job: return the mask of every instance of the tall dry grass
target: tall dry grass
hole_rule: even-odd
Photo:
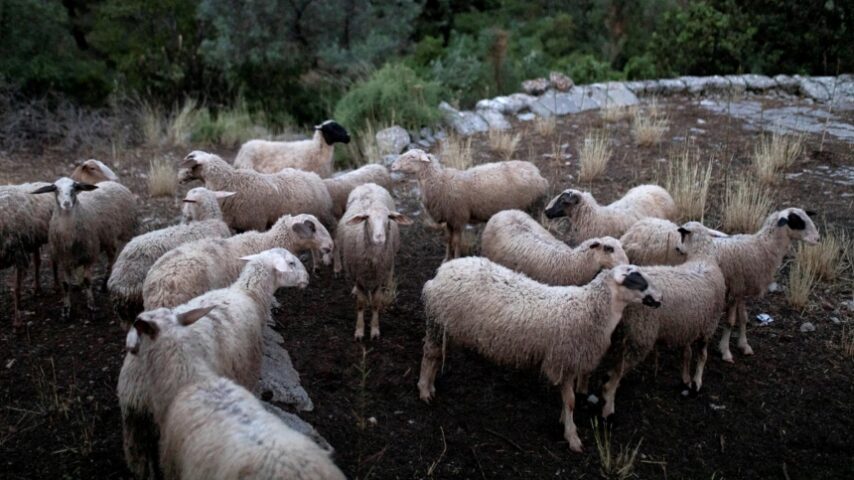
[[[148,102],[143,102],[139,104],[139,109],[137,114],[143,137],[144,145],[151,147],[156,147],[161,145],[164,140],[164,126],[165,120],[163,111],[159,106]]]
[[[626,120],[630,120],[636,116],[637,112],[637,107],[633,106],[619,106],[609,105],[600,110],[600,116],[602,120],[608,123],[617,123]]]
[[[166,158],[160,158],[151,161],[148,176],[149,193],[151,197],[166,196],[174,196],[177,190],[178,182],[174,164]]]
[[[785,134],[773,133],[772,135],[763,137],[756,146],[753,155],[753,168],[759,178],[766,183],[773,183],[777,181],[781,171],[791,167],[804,152],[805,134]]]
[[[521,140],[521,134],[519,133],[514,134],[505,130],[489,130],[488,135],[488,142],[489,148],[503,160],[511,160]]]
[[[787,299],[790,306],[797,309],[802,309],[806,307],[809,301],[810,295],[818,278],[818,274],[815,270],[813,264],[805,263],[796,260],[790,267],[789,272],[787,295]],[[805,246],[799,245],[799,251]]]
[[[599,459],[601,476],[606,479],[625,480],[635,476],[635,466],[639,450],[643,440],[641,438],[633,448],[631,445],[623,446],[622,445],[615,449],[611,438],[611,433],[607,425],[600,426],[598,420],[594,419],[592,423],[595,444]]]
[[[663,118],[657,118],[638,109],[632,121],[632,135],[637,146],[652,146],[660,143],[669,126],[668,120]]]
[[[609,139],[607,133],[602,131],[592,132],[585,136],[581,150],[579,152],[579,161],[580,165],[579,176],[579,180],[583,182],[590,181],[601,175],[606,169],[608,162],[612,155],[612,150],[609,145]]]
[[[169,116],[166,123],[166,143],[171,146],[178,147],[188,146],[199,114],[198,103],[195,99],[187,98],[180,106],[176,105]]]
[[[819,279],[830,282],[835,281],[843,272],[846,266],[846,257],[852,248],[852,240],[844,230],[826,228],[819,243],[815,245],[800,244],[796,252],[795,261],[805,266],[809,266]]]
[[[771,210],[772,200],[770,191],[762,185],[750,180],[743,180],[739,181],[731,181],[727,183],[724,195],[723,216],[722,228],[728,233],[752,233],[758,230]]]
[[[678,159],[670,161],[664,183],[665,188],[672,196],[680,215],[680,223],[692,220],[703,222],[705,215],[712,170],[712,163],[708,162],[704,168],[699,159],[699,151],[685,148]]]
[[[554,116],[546,117],[537,116],[537,117],[534,121],[534,129],[540,136],[545,137],[550,137],[555,134],[556,128],[556,119]]]
[[[464,170],[472,166],[473,162],[473,156],[472,137],[463,138],[457,135],[450,135],[440,142],[440,155],[443,165],[449,167]]]

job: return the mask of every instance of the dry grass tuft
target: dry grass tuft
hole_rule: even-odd
[[[652,118],[658,118],[663,116],[664,112],[658,100],[658,97],[653,96],[648,103],[644,107],[646,111],[648,116]]]
[[[843,353],[846,358],[850,358],[854,357],[854,328],[843,325],[841,330],[840,347]]]
[[[625,120],[629,120],[635,117],[637,113],[637,107],[633,106],[607,106],[600,110],[600,116],[606,123],[617,123]]]
[[[686,147],[679,158],[670,162],[664,184],[666,189],[673,197],[680,215],[680,223],[692,220],[703,221],[706,208],[708,193],[710,185],[712,169],[712,163],[708,162],[704,169],[701,165],[699,159],[699,150],[692,150]]]
[[[462,170],[469,168],[473,163],[473,158],[472,137],[462,138],[456,135],[449,135],[445,140],[441,141],[440,155],[443,166],[454,168]]]
[[[737,181],[727,183],[724,198],[723,223],[722,228],[729,233],[752,233],[757,231],[762,225],[772,206],[772,199],[770,193],[763,185],[747,180]]]
[[[538,116],[534,121],[534,129],[540,136],[544,137],[548,137],[552,136],[555,132],[556,128],[556,119],[554,116],[546,117],[542,117]]]
[[[161,145],[163,141],[164,131],[164,114],[159,106],[146,102],[142,102],[138,114],[140,126],[142,131],[144,144],[150,147],[156,147]]]
[[[603,478],[608,479],[624,480],[634,476],[635,464],[639,449],[642,443],[642,438],[632,449],[631,445],[627,446],[620,446],[618,451],[614,453],[611,437],[611,433],[606,425],[599,426],[598,420],[594,419],[592,423],[595,442],[600,464],[600,473]]]
[[[188,145],[199,113],[197,101],[188,97],[181,106],[174,109],[169,118],[166,127],[166,139],[168,144],[172,146],[179,147]]]
[[[579,173],[579,181],[590,181],[596,178],[603,173],[612,154],[607,133],[602,131],[590,133],[584,138],[582,147],[579,153],[580,170]]]
[[[844,256],[851,249],[852,241],[844,230],[826,229],[820,242],[816,245],[810,245],[800,244],[796,252],[796,262],[802,265],[807,266],[815,273],[818,279],[830,282],[835,281],[842,273],[845,267]]]
[[[633,118],[632,129],[632,135],[637,145],[642,146],[651,146],[660,143],[664,135],[667,131],[669,127],[669,123],[666,119],[660,118],[656,118],[649,114],[646,114],[638,110]]]
[[[488,143],[491,150],[500,156],[501,160],[510,160],[513,156],[521,140],[521,133],[512,134],[507,131],[493,130],[489,130],[488,135]]]
[[[787,300],[791,307],[798,309],[803,309],[809,303],[809,297],[814,285],[818,279],[818,275],[813,265],[796,260],[791,266],[789,272],[789,283],[787,291]],[[805,245],[799,245],[798,254],[804,249]]]
[[[178,183],[175,168],[172,162],[165,158],[151,160],[148,177],[149,193],[151,197],[166,196],[174,196],[177,190]]]
[[[770,136],[765,136],[756,146],[753,158],[753,166],[756,173],[763,182],[770,183],[776,182],[779,177],[779,172],[792,166],[802,154],[804,150],[805,134],[787,135],[775,133]]]

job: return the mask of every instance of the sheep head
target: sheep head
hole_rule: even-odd
[[[788,208],[772,214],[775,219],[777,228],[786,228],[789,238],[796,240],[801,240],[811,245],[817,244],[820,240],[819,232],[807,212],[799,208]]]
[[[391,166],[391,172],[397,172],[397,171],[408,174],[412,174],[419,173],[424,167],[429,165],[433,161],[432,156],[428,154],[424,151],[419,149],[412,149],[398,156],[398,157]]]
[[[252,255],[241,257],[241,260],[248,262],[258,262],[271,270],[275,275],[277,288],[286,287],[293,287],[306,288],[309,282],[309,277],[305,268],[298,258],[286,249],[282,248],[274,248]]]
[[[662,295],[660,291],[652,285],[648,276],[642,272],[640,268],[634,265],[620,265],[610,270],[608,278],[611,285],[612,293],[618,300],[628,303],[641,303],[649,307],[657,308],[661,305]]]
[[[189,326],[205,316],[217,307],[214,305],[183,311],[177,314],[176,309],[160,308],[142,313],[137,316],[126,336],[126,351],[131,354],[137,355],[144,344],[156,341],[162,332]]]
[[[179,164],[179,168],[178,177],[179,183],[184,184],[194,180],[198,180],[205,181],[204,174],[204,167],[209,164],[214,163],[225,163],[220,157],[203,151],[193,151],[184,158]]]
[[[204,187],[197,187],[188,191],[183,201],[182,212],[182,217],[184,221],[199,220],[206,207],[215,203],[220,199],[228,198],[236,194],[236,192],[220,191],[211,191]]]
[[[325,265],[330,265],[332,261],[332,252],[334,248],[334,243],[331,236],[328,231],[319,221],[314,215],[306,214],[302,214],[294,216],[283,216],[271,229],[280,231],[289,230],[296,234],[300,244],[294,246],[301,250],[308,249],[319,251],[322,255],[322,260]]]
[[[571,216],[571,211],[582,202],[582,192],[574,189],[567,189],[550,201],[547,205],[544,212],[547,218],[551,219]]]
[[[605,237],[590,239],[584,242],[580,246],[584,252],[586,251],[593,255],[598,265],[602,268],[608,269],[613,268],[619,265],[624,265],[630,263],[620,241],[612,237]]]
[[[724,238],[729,236],[727,234],[705,227],[701,222],[692,221],[684,224],[677,229],[680,235],[680,242],[676,247],[677,252],[682,255],[689,255],[707,252],[714,246],[712,238]]]
[[[413,221],[401,213],[378,207],[372,208],[362,213],[352,216],[347,220],[346,225],[357,225],[363,223],[365,234],[370,244],[375,246],[384,245],[387,240],[390,227],[392,222],[403,225],[411,225]]]
[[[61,210],[68,211],[72,209],[77,203],[77,194],[81,191],[89,191],[97,189],[97,186],[86,183],[77,182],[68,177],[59,178],[55,183],[40,188],[30,193],[33,194],[54,193],[57,204]]]
[[[76,166],[70,177],[72,179],[79,182],[91,184],[96,184],[105,181],[118,181],[118,177],[109,167],[99,160],[92,159],[88,159]]]
[[[350,135],[344,127],[333,120],[327,120],[319,125],[315,125],[315,130],[320,132],[328,146],[337,143],[349,144],[350,140]]]

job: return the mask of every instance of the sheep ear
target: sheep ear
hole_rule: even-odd
[[[431,160],[430,155],[423,151],[420,151],[418,158],[421,161],[426,163],[430,163]]]
[[[640,272],[633,271],[624,277],[621,285],[631,290],[645,291],[648,287],[648,284],[646,280]]]
[[[86,191],[91,191],[96,189],[99,188],[95,185],[79,182],[75,182],[74,187],[75,190]]]
[[[39,194],[51,192],[55,192],[57,190],[57,186],[53,184],[52,184],[41,187],[30,194]]]
[[[390,219],[401,225],[411,225],[414,221],[405,215],[398,212],[392,212],[388,214],[389,219]]]
[[[589,248],[591,249],[595,249],[600,247],[601,245],[601,243],[597,241],[590,244]]]
[[[125,350],[129,353],[134,355],[138,353],[139,349],[140,340],[139,335],[136,328],[131,328],[128,332],[126,337],[126,341]]]
[[[791,229],[796,230],[804,230],[806,227],[806,223],[801,217],[801,216],[794,212],[790,212],[788,216],[788,224]]]
[[[130,331],[126,339],[126,348],[130,352],[135,354],[138,350],[140,341],[140,336],[144,335],[148,336],[152,339],[156,338],[156,337],[159,332],[159,327],[155,322],[138,318],[133,323],[131,331],[135,333],[133,336]]]
[[[305,222],[300,222],[292,225],[292,230],[296,233],[299,238],[306,239],[312,238],[314,233],[314,224],[309,227]],[[309,225],[312,223],[308,222]]]
[[[194,156],[194,152],[185,157],[179,164],[179,168],[192,168],[200,164],[199,163]]]
[[[258,257],[258,254],[252,254],[254,255],[249,255],[241,257],[240,256],[240,260],[247,262],[253,260]]]
[[[684,241],[687,235],[691,234],[691,232],[683,227],[679,227],[678,230],[681,236],[681,241]]]
[[[562,202],[569,205],[577,205],[580,201],[580,196],[575,192],[569,192],[562,195]]]
[[[807,210],[805,212],[809,217],[813,217],[817,215],[817,211]]]
[[[780,217],[777,223],[778,228],[784,226],[788,224],[788,222],[787,218],[783,217]]]
[[[183,326],[187,326],[191,325],[208,314],[209,313],[216,308],[216,305],[206,307],[198,308],[182,313],[177,316],[178,323]]]
[[[236,194],[238,192],[222,191],[217,191],[213,192],[213,193],[216,199],[222,199],[230,197]]]
[[[346,222],[346,225],[355,225],[359,223],[363,222],[368,219],[368,215],[356,215],[352,217]]]

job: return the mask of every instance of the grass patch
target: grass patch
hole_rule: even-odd
[[[632,135],[637,146],[651,146],[660,143],[669,126],[669,122],[663,118],[657,118],[650,114],[641,112],[639,109],[632,120]]]
[[[166,123],[166,143],[171,146],[178,147],[188,146],[195,123],[199,115],[198,104],[196,100],[191,98],[187,98],[182,105],[174,107]]]
[[[606,425],[600,426],[598,420],[594,418],[592,423],[596,448],[599,458],[601,476],[606,479],[624,480],[634,476],[635,464],[639,449],[642,443],[642,438],[633,448],[631,445],[625,446],[621,446],[615,451],[611,438],[611,433]]]
[[[146,102],[142,102],[138,114],[140,127],[143,137],[144,146],[152,147],[156,147],[161,145],[164,139],[164,114],[161,108],[157,105]]]
[[[635,117],[637,113],[637,108],[633,106],[618,106],[610,105],[600,110],[600,116],[602,120],[608,123],[617,123],[625,120],[629,120]]]
[[[814,266],[808,263],[804,263],[796,259],[789,271],[789,283],[787,291],[787,299],[790,306],[797,309],[802,309],[806,307],[809,301],[810,294],[818,278],[817,272],[814,270]],[[802,243],[798,249],[798,256],[805,247]]]
[[[850,358],[854,357],[854,328],[847,326],[843,325],[841,330],[840,347],[843,353],[846,358]]]
[[[774,133],[761,139],[754,150],[753,161],[753,168],[760,179],[766,183],[773,183],[778,180],[780,171],[791,167],[803,153],[804,149],[805,134],[790,135]]]
[[[243,100],[238,100],[233,108],[224,108],[213,114],[208,108],[201,108],[193,119],[191,138],[193,142],[209,146],[220,146],[228,148],[234,148],[249,140],[256,138],[265,138],[269,136],[268,129],[255,123]]]
[[[542,117],[538,116],[534,121],[534,129],[540,136],[545,137],[549,137],[553,135],[556,129],[556,119],[554,116],[546,117]]]
[[[177,190],[178,183],[175,168],[172,162],[165,158],[151,160],[149,170],[148,179],[149,193],[151,197],[166,196],[174,196]]]
[[[495,130],[489,130],[488,135],[488,142],[489,148],[503,160],[510,160],[513,156],[521,140],[521,134],[519,133],[513,134],[507,131]]]
[[[462,138],[456,135],[450,135],[440,142],[440,154],[443,166],[464,170],[473,165],[473,158],[472,137]]]
[[[762,225],[772,206],[772,199],[770,193],[764,186],[749,180],[728,182],[725,190],[722,228],[728,233],[752,233],[757,231]]]
[[[699,161],[699,151],[685,148],[679,158],[670,162],[664,183],[665,188],[672,196],[680,214],[680,223],[692,220],[703,221],[705,212],[712,171],[712,165],[710,161],[704,168]]]
[[[601,131],[590,133],[584,138],[582,147],[579,153],[579,160],[580,164],[579,181],[590,181],[601,175],[605,171],[608,162],[612,154],[607,133]]]
[[[851,249],[851,240],[845,230],[827,229],[818,245],[808,245],[800,244],[796,252],[796,262],[809,267],[816,275],[818,279],[830,282],[835,281],[842,273],[845,267],[845,253]]]

